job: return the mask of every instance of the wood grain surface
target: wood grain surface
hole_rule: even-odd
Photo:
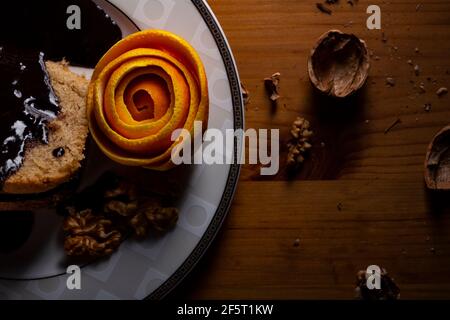
[[[246,128],[280,128],[283,146],[289,138],[289,128],[296,116],[301,115],[311,121],[315,134],[314,147],[308,160],[295,176],[288,175],[284,167],[287,150],[283,147],[280,173],[273,177],[260,177],[258,166],[244,166],[232,209],[218,237],[205,257],[172,297],[211,299],[267,298],[286,299],[353,299],[356,272],[374,264],[385,267],[399,285],[402,299],[450,299],[450,193],[433,194],[424,189],[423,166],[427,145],[438,130],[450,123],[449,96],[437,97],[436,90],[443,86],[450,86],[450,0],[420,1],[393,0],[389,1],[359,1],[353,6],[342,0],[330,7],[334,13],[330,15],[319,12],[314,4],[320,0],[209,0],[210,4],[223,27],[233,50],[242,80],[250,91],[251,100],[246,109]],[[339,103],[320,96],[311,87],[307,74],[307,57],[317,38],[331,28],[355,34],[366,41],[373,54],[370,76],[366,85],[355,97]],[[263,79],[275,72],[281,72],[281,98],[276,109],[272,109],[264,89]],[[369,31],[366,26],[368,4],[378,4],[382,11],[382,30]],[[395,87],[386,86],[386,77],[395,78]],[[385,129],[398,119],[402,121],[386,134]],[[420,74],[416,76],[409,60],[420,67]],[[427,92],[421,94],[418,88],[422,82]],[[432,103],[431,111],[425,111],[425,103]],[[300,239],[300,246],[294,246],[295,239]]]

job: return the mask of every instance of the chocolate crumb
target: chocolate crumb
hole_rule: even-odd
[[[316,3],[316,7],[323,13],[330,15],[332,14],[332,10],[326,7],[324,4],[320,3]]]
[[[418,47],[417,47],[414,49],[415,53],[419,53],[420,51]]]
[[[422,9],[423,4],[422,3],[418,3],[420,4],[417,4],[415,9],[417,13],[419,10],[420,12],[421,7]]]
[[[342,211],[343,209],[343,204],[342,203],[338,203],[337,205],[337,209],[338,211]]]
[[[295,247],[299,247],[300,245],[300,239],[298,238],[296,239],[295,240],[293,246]]]
[[[382,42],[386,43],[388,39],[387,38],[384,32],[382,32],[382,40],[381,38]]]
[[[420,74],[420,67],[416,64],[414,67],[414,72],[416,76],[419,76]]]
[[[427,112],[431,112],[432,108],[432,107],[431,103],[426,103],[424,106],[424,110]]]

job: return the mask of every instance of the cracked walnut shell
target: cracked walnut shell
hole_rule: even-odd
[[[308,61],[308,71],[311,82],[318,90],[327,95],[339,98],[344,98],[352,94],[361,88],[365,83],[369,73],[370,65],[370,60],[368,50],[365,42],[352,34],[347,34],[337,30],[330,30],[321,36],[318,40],[316,46],[312,49],[310,57]]]
[[[369,276],[366,271],[362,270],[357,273],[356,280],[356,298],[360,300],[373,301],[378,301],[382,300],[387,301],[397,300],[400,299],[400,290],[392,277],[390,277],[386,270],[382,267],[380,276],[381,276],[380,282],[381,288],[379,289],[369,289],[367,286],[367,280]]]
[[[434,190],[450,190],[450,125],[443,129],[436,135],[431,143],[430,143],[426,157],[425,164],[425,181],[428,188]]]

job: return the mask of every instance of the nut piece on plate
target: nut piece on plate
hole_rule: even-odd
[[[111,255],[129,235],[141,238],[151,235],[160,236],[172,229],[178,220],[179,210],[171,205],[173,201],[169,195],[165,196],[151,193],[131,181],[108,172],[93,185],[85,189],[73,199],[68,199],[67,203],[62,203],[60,210],[62,214],[66,215],[63,226],[65,233],[64,247],[68,256],[88,256],[95,257]]]
[[[425,180],[428,188],[434,190],[450,190],[450,125],[440,131],[433,139],[428,148],[425,163]]]
[[[179,212],[177,208],[171,207],[163,208],[165,207],[158,207],[156,208],[151,208],[146,210],[145,213],[151,227],[156,231],[160,233],[166,232],[175,226],[178,220]]]
[[[64,221],[63,230],[69,234],[65,239],[64,246],[65,250],[69,256],[92,256],[96,257],[107,256],[113,253],[122,242],[122,234],[117,230],[115,230],[111,221],[101,216],[94,215],[92,211],[88,209],[80,212],[75,210],[71,210],[69,217]]]
[[[144,237],[149,233],[149,229],[153,231],[157,234],[163,234],[173,228],[176,224],[178,220],[179,212],[177,208],[169,207],[166,208],[156,204],[148,203],[139,209],[137,213],[130,221],[130,225],[134,230],[137,237]]]
[[[312,50],[308,63],[308,71],[311,82],[318,90],[327,95],[339,98],[344,98],[352,94],[361,88],[364,84],[368,76],[370,67],[370,60],[368,50],[364,41],[352,34],[347,34],[337,30],[330,30],[319,38],[316,45]]]

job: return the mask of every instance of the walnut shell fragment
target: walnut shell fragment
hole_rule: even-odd
[[[450,190],[450,125],[440,131],[433,139],[428,148],[425,163],[425,181],[428,188],[434,190]]]
[[[280,98],[279,89],[279,85],[280,81],[281,73],[277,72],[278,73],[274,73],[271,77],[267,78],[264,79],[265,87],[271,101],[274,103]]]
[[[381,269],[380,289],[369,289],[367,285],[369,275],[366,271],[362,270],[357,273],[356,288],[356,297],[358,300],[373,301],[391,301],[400,299],[400,290],[393,278],[390,277],[385,268]]]
[[[241,85],[241,89],[244,105],[248,105],[250,102],[250,93],[248,89],[246,87],[242,81],[240,84]]]
[[[318,90],[330,96],[340,98],[345,98],[360,89],[364,84],[368,76],[370,67],[370,62],[369,53],[365,42],[352,34],[347,34],[337,30],[330,30],[321,36],[318,40],[316,46],[312,49],[310,57],[308,61],[308,71],[311,82]]]

